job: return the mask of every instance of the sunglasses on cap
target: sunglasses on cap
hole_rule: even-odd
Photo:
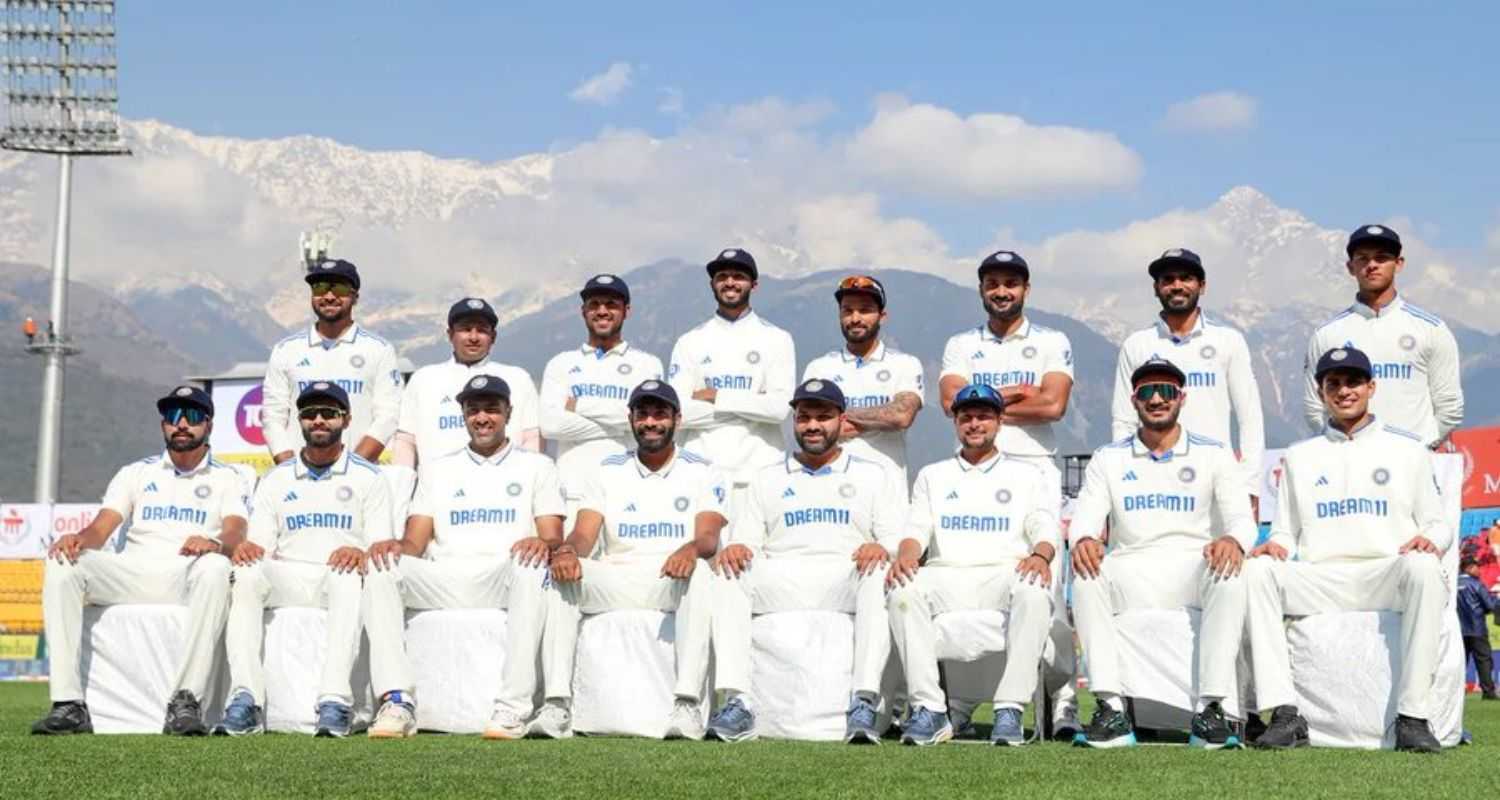
[[[1181,395],[1181,388],[1171,383],[1145,383],[1135,388],[1133,395],[1136,400],[1143,403],[1148,402],[1155,396],[1159,396],[1165,401],[1170,402],[1175,400]]]
[[[301,420],[312,420],[316,419],[331,420],[337,419],[343,417],[346,413],[343,409],[327,406],[310,406],[299,410],[298,415]]]
[[[883,287],[872,277],[860,275],[855,275],[844,278],[840,282],[838,288],[841,290],[869,290],[879,292],[883,292]]]
[[[351,284],[341,281],[318,281],[310,284],[312,296],[320,296],[331,291],[336,297],[347,297],[353,294],[355,290]]]
[[[1003,398],[997,390],[988,385],[976,384],[964,387],[956,394],[952,403],[952,407],[956,408],[962,405],[975,402],[999,405],[1003,405]]]
[[[207,412],[198,408],[178,407],[168,409],[162,413],[162,419],[166,424],[177,425],[181,420],[186,419],[189,425],[195,425],[202,424],[208,417]]]

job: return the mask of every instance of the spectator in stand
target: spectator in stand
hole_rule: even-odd
[[[1472,556],[1466,555],[1460,561],[1461,574],[1458,581],[1458,601],[1457,606],[1465,651],[1468,657],[1472,657],[1484,700],[1500,700],[1493,677],[1493,662],[1486,615],[1494,612],[1498,605],[1490,592],[1479,579],[1479,564]]]

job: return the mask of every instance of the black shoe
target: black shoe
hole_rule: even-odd
[[[1135,746],[1137,742],[1131,719],[1122,711],[1113,709],[1106,703],[1100,702],[1085,730],[1075,735],[1074,742],[1075,746],[1079,746],[1104,749]]]
[[[201,718],[201,709],[199,701],[187,690],[178,690],[169,701],[163,730],[163,734],[183,736],[199,736],[206,735],[208,731]]]
[[[1489,701],[1496,700],[1500,700],[1500,691],[1490,691],[1482,693],[1481,698],[1483,700]]]
[[[1395,724],[1396,728],[1395,749],[1399,751],[1427,753],[1440,753],[1442,748],[1430,729],[1427,720],[1398,714]]]
[[[1207,703],[1203,710],[1194,715],[1191,721],[1189,745],[1212,750],[1229,748],[1237,749],[1243,746],[1239,736],[1225,716],[1219,701]]]
[[[1246,721],[1244,724],[1243,738],[1245,742],[1249,743],[1253,742],[1266,732],[1267,728],[1265,723],[1261,718],[1259,714],[1251,713],[1247,713]]]
[[[1270,724],[1263,733],[1254,739],[1253,743],[1257,748],[1288,749],[1309,746],[1308,724],[1294,706],[1284,705],[1278,707],[1273,711]]]
[[[31,726],[31,734],[38,735],[92,734],[93,730],[90,714],[85,704],[77,701],[55,702],[46,716]]]

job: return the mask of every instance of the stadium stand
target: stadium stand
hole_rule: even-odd
[[[1490,507],[1488,508],[1480,508],[1466,509],[1463,513],[1460,526],[1460,538],[1467,538],[1478,535],[1493,526],[1500,518],[1500,507]]]
[[[40,560],[0,560],[0,633],[15,634],[39,634],[43,632],[41,600],[44,562]]]

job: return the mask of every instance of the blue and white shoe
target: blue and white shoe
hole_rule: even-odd
[[[935,745],[950,740],[953,736],[953,728],[946,714],[918,706],[912,712],[902,730],[900,740],[902,744],[921,746]]]
[[[262,708],[254,702],[253,696],[248,691],[240,691],[233,696],[224,711],[223,718],[216,732],[224,735],[235,736],[259,734],[264,732],[264,717]]]
[[[849,744],[881,744],[881,733],[877,728],[877,708],[867,699],[856,696],[847,714],[846,729],[844,741]]]
[[[324,737],[341,738],[346,737],[351,733],[353,721],[353,712],[350,706],[334,701],[325,701],[318,704],[317,709],[317,722],[314,737]]]
[[[717,740],[730,743],[754,739],[756,735],[754,714],[736,697],[729,700],[709,721],[705,738],[711,740]]]
[[[1022,711],[1014,708],[997,708],[994,712],[994,722],[990,740],[992,745],[1003,746],[1021,746],[1025,744],[1025,738],[1022,720]]]
[[[970,712],[956,706],[950,701],[949,710],[947,715],[953,730],[953,739],[970,739],[977,738],[977,732],[973,725]]]

